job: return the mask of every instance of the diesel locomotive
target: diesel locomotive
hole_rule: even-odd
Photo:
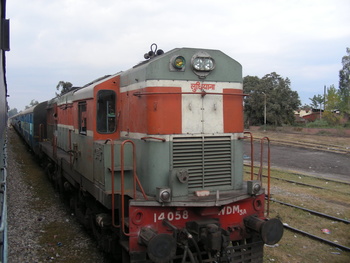
[[[76,88],[49,101],[42,102],[12,118],[12,123],[40,159],[51,179],[75,212],[78,219],[94,234],[101,248],[126,262],[263,262],[263,244],[276,244],[282,236],[283,226],[279,219],[267,219],[265,211],[265,191],[260,180],[243,181],[243,100],[242,65],[219,50],[187,48],[177,48],[165,53],[153,44],[144,61],[125,71],[102,77],[80,88]]]

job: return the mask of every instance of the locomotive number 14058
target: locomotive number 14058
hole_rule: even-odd
[[[188,219],[189,215],[187,210],[181,210],[179,211],[174,211],[176,212],[171,211],[165,212],[161,212],[155,213],[153,214],[154,222],[155,224],[157,221],[161,221],[165,219],[166,219],[169,221],[176,221],[184,219],[184,220]]]

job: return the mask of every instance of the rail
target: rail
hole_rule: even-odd
[[[334,145],[328,143],[316,142],[318,143],[303,141],[297,141],[285,140],[277,138],[272,138],[274,139],[271,139],[272,144],[276,145],[280,145],[294,147],[303,148],[321,151],[334,153],[345,154],[350,154],[350,148],[346,145]],[[254,138],[256,139],[254,140],[260,140],[259,136]]]
[[[317,178],[317,180],[322,180],[328,182],[338,183],[350,186],[350,182],[341,181],[337,180],[333,180],[329,178],[317,177],[316,177],[312,175],[307,175],[304,173],[300,173],[296,172],[288,171],[289,174],[298,176],[299,177],[313,178]],[[299,182],[285,179],[280,178],[272,176],[269,177],[272,179],[274,179],[283,181],[295,184],[297,184],[312,187],[320,189],[330,190],[330,189],[322,187],[312,185]],[[243,165],[249,167],[251,165],[245,164]],[[263,175],[263,177],[268,177],[265,175]],[[251,172],[247,172],[245,173],[249,173]],[[335,191],[337,190],[333,190],[331,191]],[[257,173],[253,173],[256,174],[257,176]]]
[[[292,231],[303,235],[319,241],[327,244],[341,249],[342,250],[346,251],[350,251],[350,247],[347,247],[339,244],[317,236],[304,231],[290,226],[286,224],[284,224],[284,228],[288,229]]]
[[[305,211],[311,214],[312,214],[329,219],[335,221],[341,222],[345,224],[350,224],[350,221],[348,220],[336,217],[323,213],[313,210],[305,208],[305,207],[298,206],[288,203],[277,200],[273,198],[270,200],[272,201],[279,204],[295,208],[300,210]]]

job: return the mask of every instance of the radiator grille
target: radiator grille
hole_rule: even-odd
[[[220,188],[218,189],[232,187],[232,153],[231,138],[230,136],[218,137],[208,137],[205,136],[201,137],[178,137],[173,139],[173,169],[187,169],[189,173],[189,180],[188,185],[189,189]]]

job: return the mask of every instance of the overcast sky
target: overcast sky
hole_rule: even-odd
[[[350,0],[344,0],[220,0],[46,0],[7,0],[7,17],[10,21],[11,39],[11,51],[7,52],[7,77],[10,108],[21,110],[34,99],[40,102],[54,97],[57,83],[62,80],[71,82],[75,86],[81,86],[101,76],[126,70],[141,61],[152,43],[157,43],[158,47],[166,51],[180,47],[189,47],[219,49],[241,63],[243,67],[243,76],[249,75],[261,77],[273,72],[291,80],[291,89],[297,91],[303,104],[309,104],[312,95],[323,94],[324,85],[328,86],[334,84],[338,89],[339,71],[342,67],[341,60],[346,53],[346,47],[350,47]]]

